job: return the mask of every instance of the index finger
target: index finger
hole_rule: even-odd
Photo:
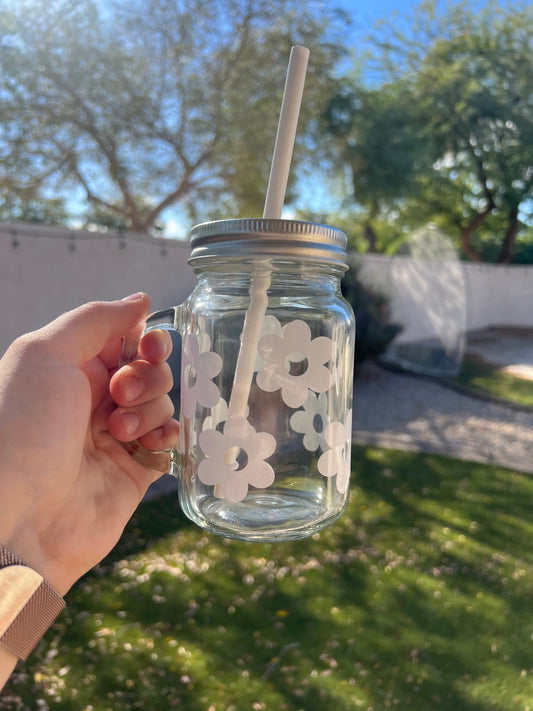
[[[172,340],[169,333],[162,329],[156,329],[143,335],[144,322],[140,322],[128,335],[128,342],[134,343],[138,342],[138,348],[135,354],[128,354],[132,357],[126,357],[125,348],[123,338],[109,343],[99,354],[99,358],[110,371],[116,368],[138,359],[144,360],[154,364],[159,364],[165,362],[172,352]]]
[[[49,346],[61,360],[79,365],[83,364],[102,352],[109,345],[120,342],[123,337],[139,325],[140,320],[147,315],[151,301],[145,293],[139,293],[125,300],[106,302],[90,302],[62,315],[40,330],[40,334],[46,337]]]

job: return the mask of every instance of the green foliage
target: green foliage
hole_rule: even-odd
[[[404,81],[388,85],[384,84],[377,89],[345,88],[344,93],[334,96],[327,108],[325,119],[334,135],[345,139],[341,150],[352,171],[354,197],[358,203],[378,206],[400,200],[411,193],[414,188],[427,145],[424,128]]]
[[[533,264],[533,226],[529,226],[528,229],[523,231],[517,239],[515,246],[513,262],[517,264]]]
[[[391,323],[389,318],[388,303],[386,297],[369,289],[362,284],[357,276],[357,270],[352,266],[346,273],[342,281],[342,289],[343,295],[351,305],[354,311],[356,320],[356,337],[355,362],[360,363],[368,359],[375,358],[385,352],[389,344],[401,330],[401,326]]]
[[[479,13],[453,13],[458,32],[444,41],[438,40],[420,63],[417,79],[421,107],[442,147],[442,157],[434,169],[448,181],[461,185],[463,193],[462,218],[455,207],[456,216],[463,226],[463,247],[471,258],[479,256],[465,236],[469,226],[481,216],[488,218],[494,212],[507,223],[501,233],[515,229],[514,240],[519,229],[519,211],[530,211],[528,204],[532,196],[533,176],[531,170],[533,159],[533,116],[530,99],[533,89],[533,65],[530,48],[533,19],[530,10],[500,12],[491,4]],[[508,261],[511,245],[500,237],[500,261]]]
[[[3,190],[0,187],[0,221],[24,222],[53,225],[64,224],[67,219],[68,213],[63,200],[59,197],[51,198],[42,197],[32,188],[21,190],[15,192],[8,188]]]
[[[533,495],[533,479],[527,474],[440,457],[354,447],[353,482],[349,507],[341,520],[308,540],[278,544],[251,544],[215,538],[186,522],[173,495],[141,506],[114,553],[67,594],[67,608],[26,663],[20,665],[0,704],[0,708],[23,711],[49,707],[57,711],[122,711],[182,708],[191,711],[218,709],[241,711],[348,711],[396,709],[466,711],[525,709],[532,699],[530,613],[532,567],[530,502]]]
[[[369,89],[362,82],[349,84],[333,98],[325,115],[328,132],[335,136],[340,166],[348,167],[354,178],[353,199],[366,209],[370,249],[378,247],[379,220],[387,211],[405,232],[431,221],[450,233],[468,258],[480,260],[487,252],[476,247],[476,241],[494,240],[500,246],[495,261],[510,261],[516,239],[531,226],[533,189],[533,114],[530,97],[533,93],[533,61],[530,44],[533,28],[533,16],[528,6],[511,5],[504,10],[491,1],[480,11],[463,2],[441,11],[437,0],[422,2],[412,19],[381,23],[373,39],[374,83]]]

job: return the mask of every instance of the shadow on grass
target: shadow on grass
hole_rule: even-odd
[[[85,709],[170,709],[178,707],[193,711],[285,711],[355,711],[359,709],[445,709],[451,711],[509,711],[525,707],[533,691],[529,669],[530,638],[528,629],[531,569],[529,514],[533,483],[527,476],[502,469],[429,456],[354,447],[354,481],[349,509],[339,523],[304,541],[279,544],[248,544],[216,538],[187,523],[174,496],[142,505],[113,554],[69,593],[68,609],[27,664],[11,690],[21,699],[17,709],[34,709],[39,695],[58,711]]]

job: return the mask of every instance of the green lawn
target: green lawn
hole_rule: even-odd
[[[451,381],[485,395],[513,402],[533,409],[533,381],[522,379],[482,363],[475,359],[465,359],[461,372],[456,378],[450,378]]]
[[[201,711],[383,711],[388,708],[403,711],[525,711],[533,708],[533,554],[533,477],[500,468],[432,456],[356,447],[353,452],[354,480],[349,508],[343,519],[309,540],[279,544],[249,544],[225,540],[206,534],[185,520],[173,496],[142,506],[113,555],[69,593],[68,607],[8,688],[0,709],[76,711],[172,710]]]

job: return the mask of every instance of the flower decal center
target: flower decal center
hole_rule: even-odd
[[[304,404],[310,390],[319,393],[327,392],[332,385],[332,375],[326,364],[331,360],[333,352],[333,344],[331,339],[326,337],[311,338],[311,330],[303,320],[295,320],[285,325],[282,329],[281,336],[275,333],[262,336],[258,346],[258,352],[264,364],[256,377],[257,386],[268,393],[281,389],[281,398],[288,407],[297,408]]]
[[[196,384],[197,377],[197,373],[195,368],[193,364],[188,363],[184,369],[184,384],[186,388],[193,388]]]
[[[245,469],[248,463],[248,454],[244,449],[230,448],[225,451],[224,456],[224,460],[227,466],[235,471],[241,471]]]
[[[324,430],[325,426],[324,421],[322,415],[317,413],[318,414],[315,414],[312,420],[312,424],[313,428],[317,434],[321,434]]]
[[[299,352],[294,352],[287,355],[284,362],[285,369],[290,376],[295,377],[302,375],[309,369],[309,362],[304,354]]]

